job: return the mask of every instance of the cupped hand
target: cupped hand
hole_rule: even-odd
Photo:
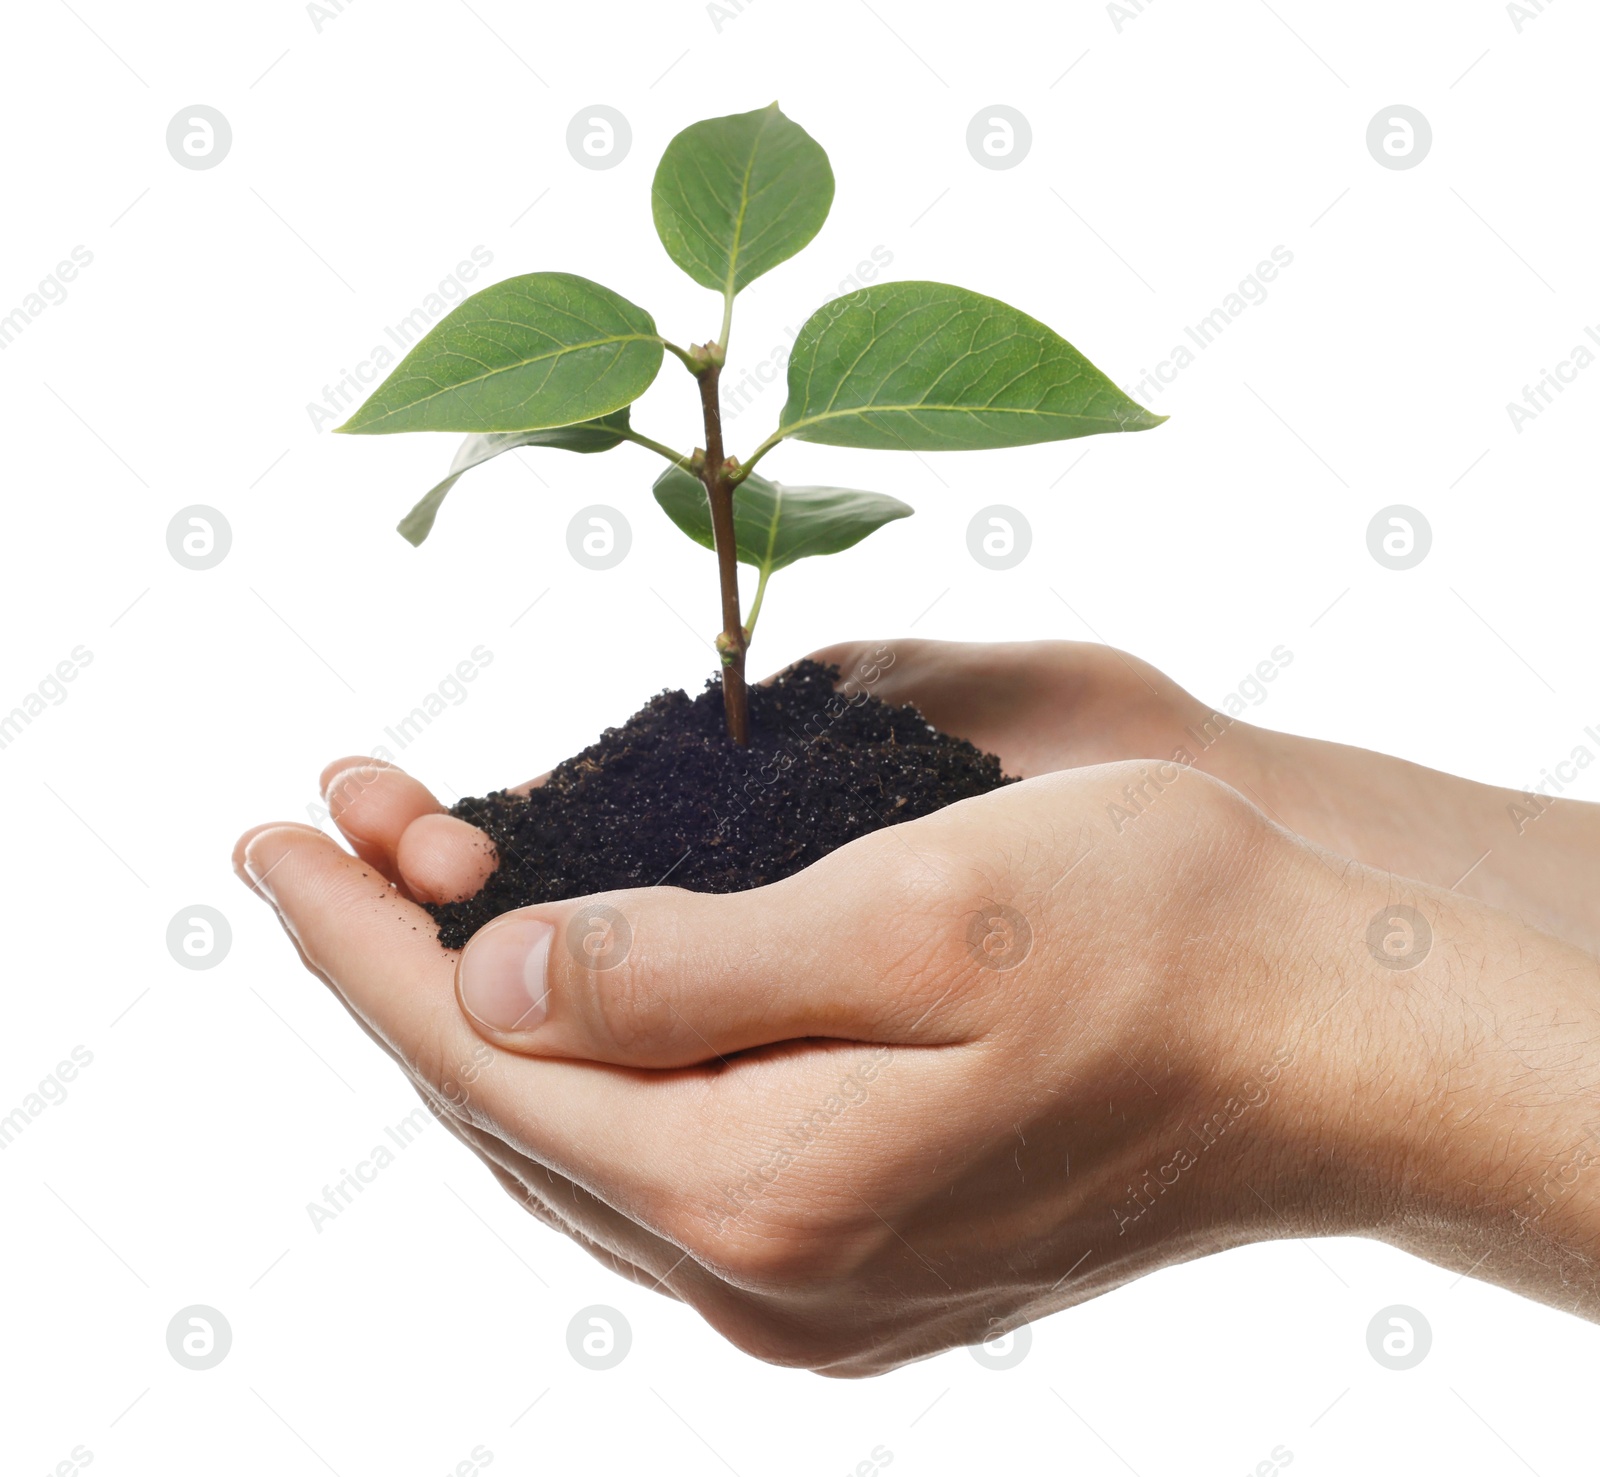
[[[1441,886],[1505,909],[1593,954],[1600,954],[1600,893],[1587,883],[1600,856],[1600,806],[1482,785],[1387,755],[1256,727],[1237,715],[1249,706],[1240,698],[1214,710],[1140,658],[1104,646],[1070,642],[964,643],[900,640],[843,644],[814,653],[817,660],[839,666],[844,681],[893,703],[914,702],[936,726],[999,756],[1008,774],[1029,777],[1106,762],[1144,760],[1102,808],[1099,824],[1113,836],[1130,824],[1183,772],[1193,768],[1221,779],[1289,830],[1379,870]],[[448,817],[418,785],[410,800],[425,809],[409,816],[400,802],[391,818],[422,898],[440,902],[474,893],[494,861],[480,834]],[[1250,697],[1267,693],[1265,665],[1251,677]],[[1286,680],[1281,652],[1271,681]]]
[[[864,838],[776,885],[728,896],[649,888],[524,909],[491,922],[459,956],[442,950],[415,896],[438,895],[437,853],[470,844],[415,779],[361,762],[329,777],[332,806],[358,857],[305,827],[268,827],[245,836],[237,858],[246,878],[275,905],[301,952],[518,1199],[623,1271],[688,1301],[728,1338],[764,1359],[863,1375],[1005,1330],[1168,1263],[1285,1228],[1247,1184],[1269,1186],[1279,1164],[1296,1160],[1308,1111],[1295,1106],[1323,1076],[1295,1026],[1332,1002],[1337,981],[1298,974],[1290,997],[1279,980],[1318,860],[1220,783],[1190,774],[1120,836],[1107,835],[1099,817],[1135,774],[1115,764],[1043,776]],[[1208,1165],[1195,1125],[1221,1145]]]
[[[1191,766],[1224,780],[1285,827],[1342,855],[1504,908],[1592,954],[1600,954],[1600,892],[1590,884],[1600,857],[1600,806],[1560,798],[1561,791],[1594,756],[1577,750],[1535,794],[1481,784],[1380,753],[1257,727],[1240,715],[1257,711],[1279,683],[1293,682],[1294,653],[1281,647],[1243,678],[1219,710],[1204,703],[1145,661],[1103,645],[1057,641],[983,644],[901,640],[846,643],[815,653],[815,659],[872,678],[870,689],[888,702],[914,702],[936,726],[1000,756],[1008,773],[1027,776],[1117,760],[1144,760],[1127,793],[1109,802],[1104,819],[1109,826],[1125,825],[1168,784],[1178,768]]]

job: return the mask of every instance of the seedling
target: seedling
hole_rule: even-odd
[[[738,292],[810,243],[827,218],[835,189],[832,170],[824,149],[774,104],[761,110],[696,122],[670,141],[653,179],[652,210],[657,234],[672,260],[699,284],[723,295],[718,336],[684,348],[658,334],[652,315],[606,287],[576,275],[546,271],[510,278],[465,299],[422,338],[340,431],[354,433],[469,432],[448,473],[398,525],[413,545],[427,538],[444,497],[466,471],[510,449],[535,445],[593,454],[630,441],[669,461],[654,486],[655,498],[681,531],[716,553],[721,599],[720,652],[728,734],[741,747],[749,742],[744,662],[771,574],[803,557],[842,551],[912,508],[883,494],[828,487],[788,487],[756,474],[756,465],[784,440],[916,452],[993,449],[1154,427],[1166,419],[1138,405],[1051,328],[1006,304],[966,289],[929,282],[876,283],[824,304],[806,321],[794,342],[787,369],[788,397],[775,430],[742,461],[724,450],[718,387]],[[632,428],[629,408],[651,385],[669,352],[698,381],[704,442],[687,455]],[[758,584],[748,620],[741,613],[738,562],[757,568]]]

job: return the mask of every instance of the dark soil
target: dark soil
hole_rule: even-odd
[[[480,892],[464,902],[429,906],[446,948],[460,948],[484,923],[510,909],[615,889],[666,883],[696,891],[729,892],[760,886],[793,874],[857,837],[1010,783],[995,757],[933,728],[913,706],[889,706],[858,686],[849,697],[835,691],[838,670],[805,660],[770,684],[749,689],[751,746],[741,751],[726,738],[720,678],[692,701],[683,691],[662,692],[624,724],[554,770],[543,785],[522,796],[501,792],[460,801],[450,812],[484,830],[496,845],[501,863]]]

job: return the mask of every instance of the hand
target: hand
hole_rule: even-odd
[[[1129,777],[1127,792],[1108,799],[1100,817],[1103,830],[1114,835],[1158,795],[1183,763],[1222,779],[1288,829],[1378,870],[1421,879],[1508,910],[1567,941],[1600,956],[1600,892],[1589,883],[1600,864],[1600,806],[1491,787],[1370,751],[1262,729],[1205,705],[1141,659],[1100,645],[1062,642],[971,644],[909,640],[842,644],[815,653],[815,659],[839,666],[843,674],[873,673],[870,690],[888,702],[914,702],[936,726],[999,756],[1008,773],[1027,777],[1116,760],[1151,760]],[[406,859],[427,901],[445,901],[472,895],[494,863],[477,831],[448,817],[419,785],[422,824],[405,838]],[[360,784],[358,770],[343,783]]]
[[[442,825],[425,790],[396,770],[361,767],[359,789],[332,778],[341,824],[360,837],[364,863],[307,828],[270,827],[242,838],[239,859],[302,950],[517,1199],[627,1274],[688,1301],[733,1342],[763,1358],[839,1374],[866,1374],[1005,1330],[1174,1262],[1267,1236],[1366,1233],[1596,1316],[1600,1194],[1582,1174],[1569,1190],[1563,1157],[1595,1137],[1581,1105],[1599,1082],[1600,971],[1590,959],[1489,909],[1336,860],[1277,827],[1223,784],[1189,772],[1115,837],[1102,819],[1140,767],[1116,764],[1049,775],[864,838],[775,886],[717,897],[664,888],[606,894],[631,936],[626,955],[600,971],[580,946],[597,916],[595,899],[528,908],[495,921],[458,958],[439,949],[428,916],[400,894],[429,889],[404,863],[412,828]],[[1403,972],[1368,939],[1401,902],[1428,918],[1433,947]]]
[[[1540,797],[1484,785],[1378,753],[1266,730],[1206,706],[1148,663],[1103,645],[1062,642],[971,644],[909,640],[883,643],[846,643],[814,654],[848,674],[865,668],[883,672],[871,690],[888,702],[914,702],[936,726],[1000,756],[1008,773],[1028,776],[1116,760],[1168,761],[1168,769],[1134,777],[1135,794],[1110,802],[1131,813],[1159,790],[1175,756],[1225,781],[1291,830],[1377,869],[1423,880],[1502,907],[1600,956],[1600,891],[1591,883],[1600,865],[1600,806],[1553,798],[1556,785]],[[1279,658],[1249,678],[1263,698],[1286,664]],[[1569,781],[1577,771],[1555,765]]]

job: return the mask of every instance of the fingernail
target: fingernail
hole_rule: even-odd
[[[516,917],[489,925],[469,942],[459,965],[458,994],[463,1010],[483,1027],[504,1034],[522,1034],[536,1029],[547,1015],[547,964],[553,926],[542,920],[529,917]]]

